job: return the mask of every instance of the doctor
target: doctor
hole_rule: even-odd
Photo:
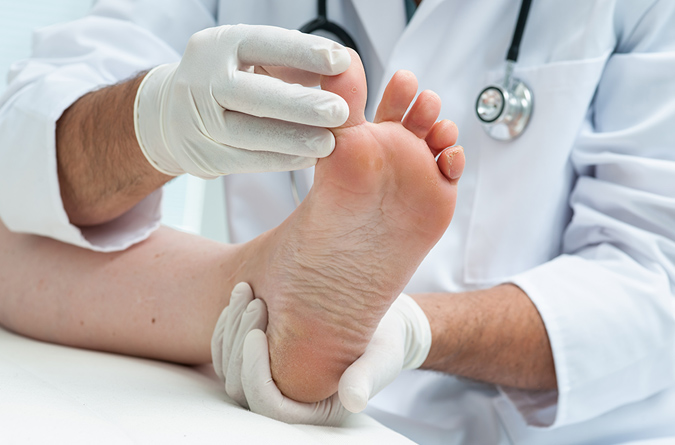
[[[504,59],[519,11],[518,1],[471,2],[424,0],[407,25],[403,2],[328,1],[328,15],[355,37],[365,63],[370,93],[369,110],[371,118],[385,83],[398,68],[417,73],[421,87],[436,90],[443,100],[442,117],[452,118],[462,130],[461,143],[470,148],[453,224],[415,273],[405,292],[430,303],[432,349],[439,362],[430,368],[447,372],[407,371],[373,400],[368,412],[389,426],[425,443],[589,443],[675,434],[675,325],[672,308],[675,250],[672,152],[675,84],[675,6],[666,1],[533,2],[514,75],[526,83],[534,95],[534,112],[522,136],[508,143],[488,137],[473,111],[479,91],[504,77]],[[17,66],[0,111],[2,146],[0,216],[11,230],[40,234],[101,252],[123,249],[146,238],[158,224],[156,187],[182,171],[203,176],[236,172],[222,168],[206,171],[216,160],[196,165],[199,157],[151,143],[133,156],[119,156],[126,168],[110,168],[81,140],[101,141],[97,151],[135,145],[134,132],[117,131],[135,123],[121,111],[151,103],[176,72],[163,66],[152,75],[160,87],[136,94],[141,78],[83,95],[99,86],[119,82],[136,72],[179,60],[189,36],[203,28],[228,23],[269,24],[295,29],[315,17],[316,2],[260,2],[98,2],[89,18],[47,29],[37,35],[34,58]],[[243,243],[282,222],[294,208],[289,173],[249,173],[225,177],[232,240]],[[287,116],[291,125],[330,127],[340,118],[340,104],[334,98],[313,96],[305,109],[329,112]],[[319,131],[307,152],[291,154],[293,167],[331,152],[330,135]],[[163,127],[141,124],[153,112],[141,113],[135,122],[140,141],[166,139]],[[236,165],[288,168],[274,154]],[[303,72],[340,71],[339,58],[320,66],[299,67]],[[308,189],[311,171],[296,175],[301,199]],[[234,126],[238,138],[252,134],[242,123]],[[283,101],[262,102],[265,107],[288,110]],[[489,383],[461,380],[447,374],[461,375]],[[303,146],[293,140],[280,146]],[[245,101],[234,94],[235,106]]]

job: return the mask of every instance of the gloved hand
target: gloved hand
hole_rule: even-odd
[[[233,290],[228,307],[223,310],[214,330],[211,344],[213,364],[217,375],[224,381],[227,394],[240,405],[262,415],[289,423],[336,426],[340,425],[349,414],[340,403],[337,394],[323,401],[311,404],[297,402],[282,395],[272,379],[270,367],[267,339],[263,331],[267,325],[267,307],[261,299],[254,299],[253,293],[248,283],[238,283]]]
[[[205,179],[233,173],[296,170],[314,165],[317,159],[329,155],[335,147],[334,135],[324,127],[337,127],[346,122],[349,112],[346,102],[336,94],[309,87],[319,84],[319,75],[337,75],[349,67],[351,59],[346,49],[336,43],[321,37],[269,26],[234,25],[211,28],[198,32],[191,37],[180,63],[162,65],[150,71],[139,86],[134,107],[134,121],[138,143],[149,162],[158,170],[169,175],[179,175],[186,172]]]
[[[339,411],[335,405],[338,396],[342,405],[352,412],[360,412],[365,408],[369,399],[394,380],[403,369],[413,369],[421,366],[428,354],[431,343],[431,332],[428,320],[421,309],[412,298],[404,294],[399,296],[380,323],[364,354],[347,369],[340,380],[338,394],[318,404],[300,404],[284,397],[276,387],[271,377],[266,337],[261,330],[267,321],[266,307],[262,301],[253,300],[252,291],[248,296],[252,310],[244,312],[241,304],[232,299],[229,310],[224,311],[215,329],[212,344],[212,354],[217,372],[225,380],[227,393],[236,395],[235,400],[243,406],[250,406],[251,410],[284,421],[298,423],[327,424],[326,420],[331,414],[335,418],[343,419],[344,409]],[[237,332],[232,339],[225,336],[230,332]],[[237,348],[223,343],[237,344]],[[233,372],[222,373],[224,368]],[[241,338],[245,335],[245,341],[241,344]]]

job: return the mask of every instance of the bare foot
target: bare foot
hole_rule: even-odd
[[[346,368],[363,353],[380,320],[421,262],[449,225],[455,206],[457,181],[465,164],[462,148],[444,150],[437,163],[433,157],[443,149],[455,143],[458,129],[449,121],[436,122],[440,109],[440,98],[430,91],[422,92],[406,117],[405,112],[417,92],[417,81],[410,72],[399,72],[390,81],[377,113],[376,123],[367,123],[363,113],[366,97],[365,76],[358,56],[353,53],[352,65],[343,75],[323,79],[322,88],[336,93],[347,99],[351,112],[346,125],[335,130],[336,146],[334,153],[317,163],[314,185],[305,200],[283,224],[255,240],[258,250],[243,266],[244,279],[251,284],[257,297],[265,299],[269,310],[268,336],[273,377],[281,391],[290,398],[307,403],[321,400],[336,392],[339,379]]]

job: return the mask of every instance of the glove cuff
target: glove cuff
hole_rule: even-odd
[[[392,305],[390,310],[395,310],[401,312],[405,321],[407,330],[405,350],[405,356],[402,369],[416,369],[420,367],[427,358],[430,350],[432,339],[431,328],[427,317],[424,312],[416,302],[409,295],[402,293]]]
[[[176,161],[169,149],[164,137],[163,124],[164,120],[162,115],[165,108],[166,96],[164,92],[175,72],[177,63],[158,66],[147,73],[138,88],[134,104],[134,125],[137,141],[147,161],[157,170],[167,175],[177,176],[185,172]]]

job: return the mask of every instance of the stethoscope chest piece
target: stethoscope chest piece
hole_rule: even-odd
[[[476,102],[476,113],[487,133],[493,138],[498,140],[507,141],[514,139],[523,133],[529,121],[533,106],[532,93],[525,83],[517,79],[507,79],[508,85],[503,86],[495,85],[488,86],[480,93]]]

